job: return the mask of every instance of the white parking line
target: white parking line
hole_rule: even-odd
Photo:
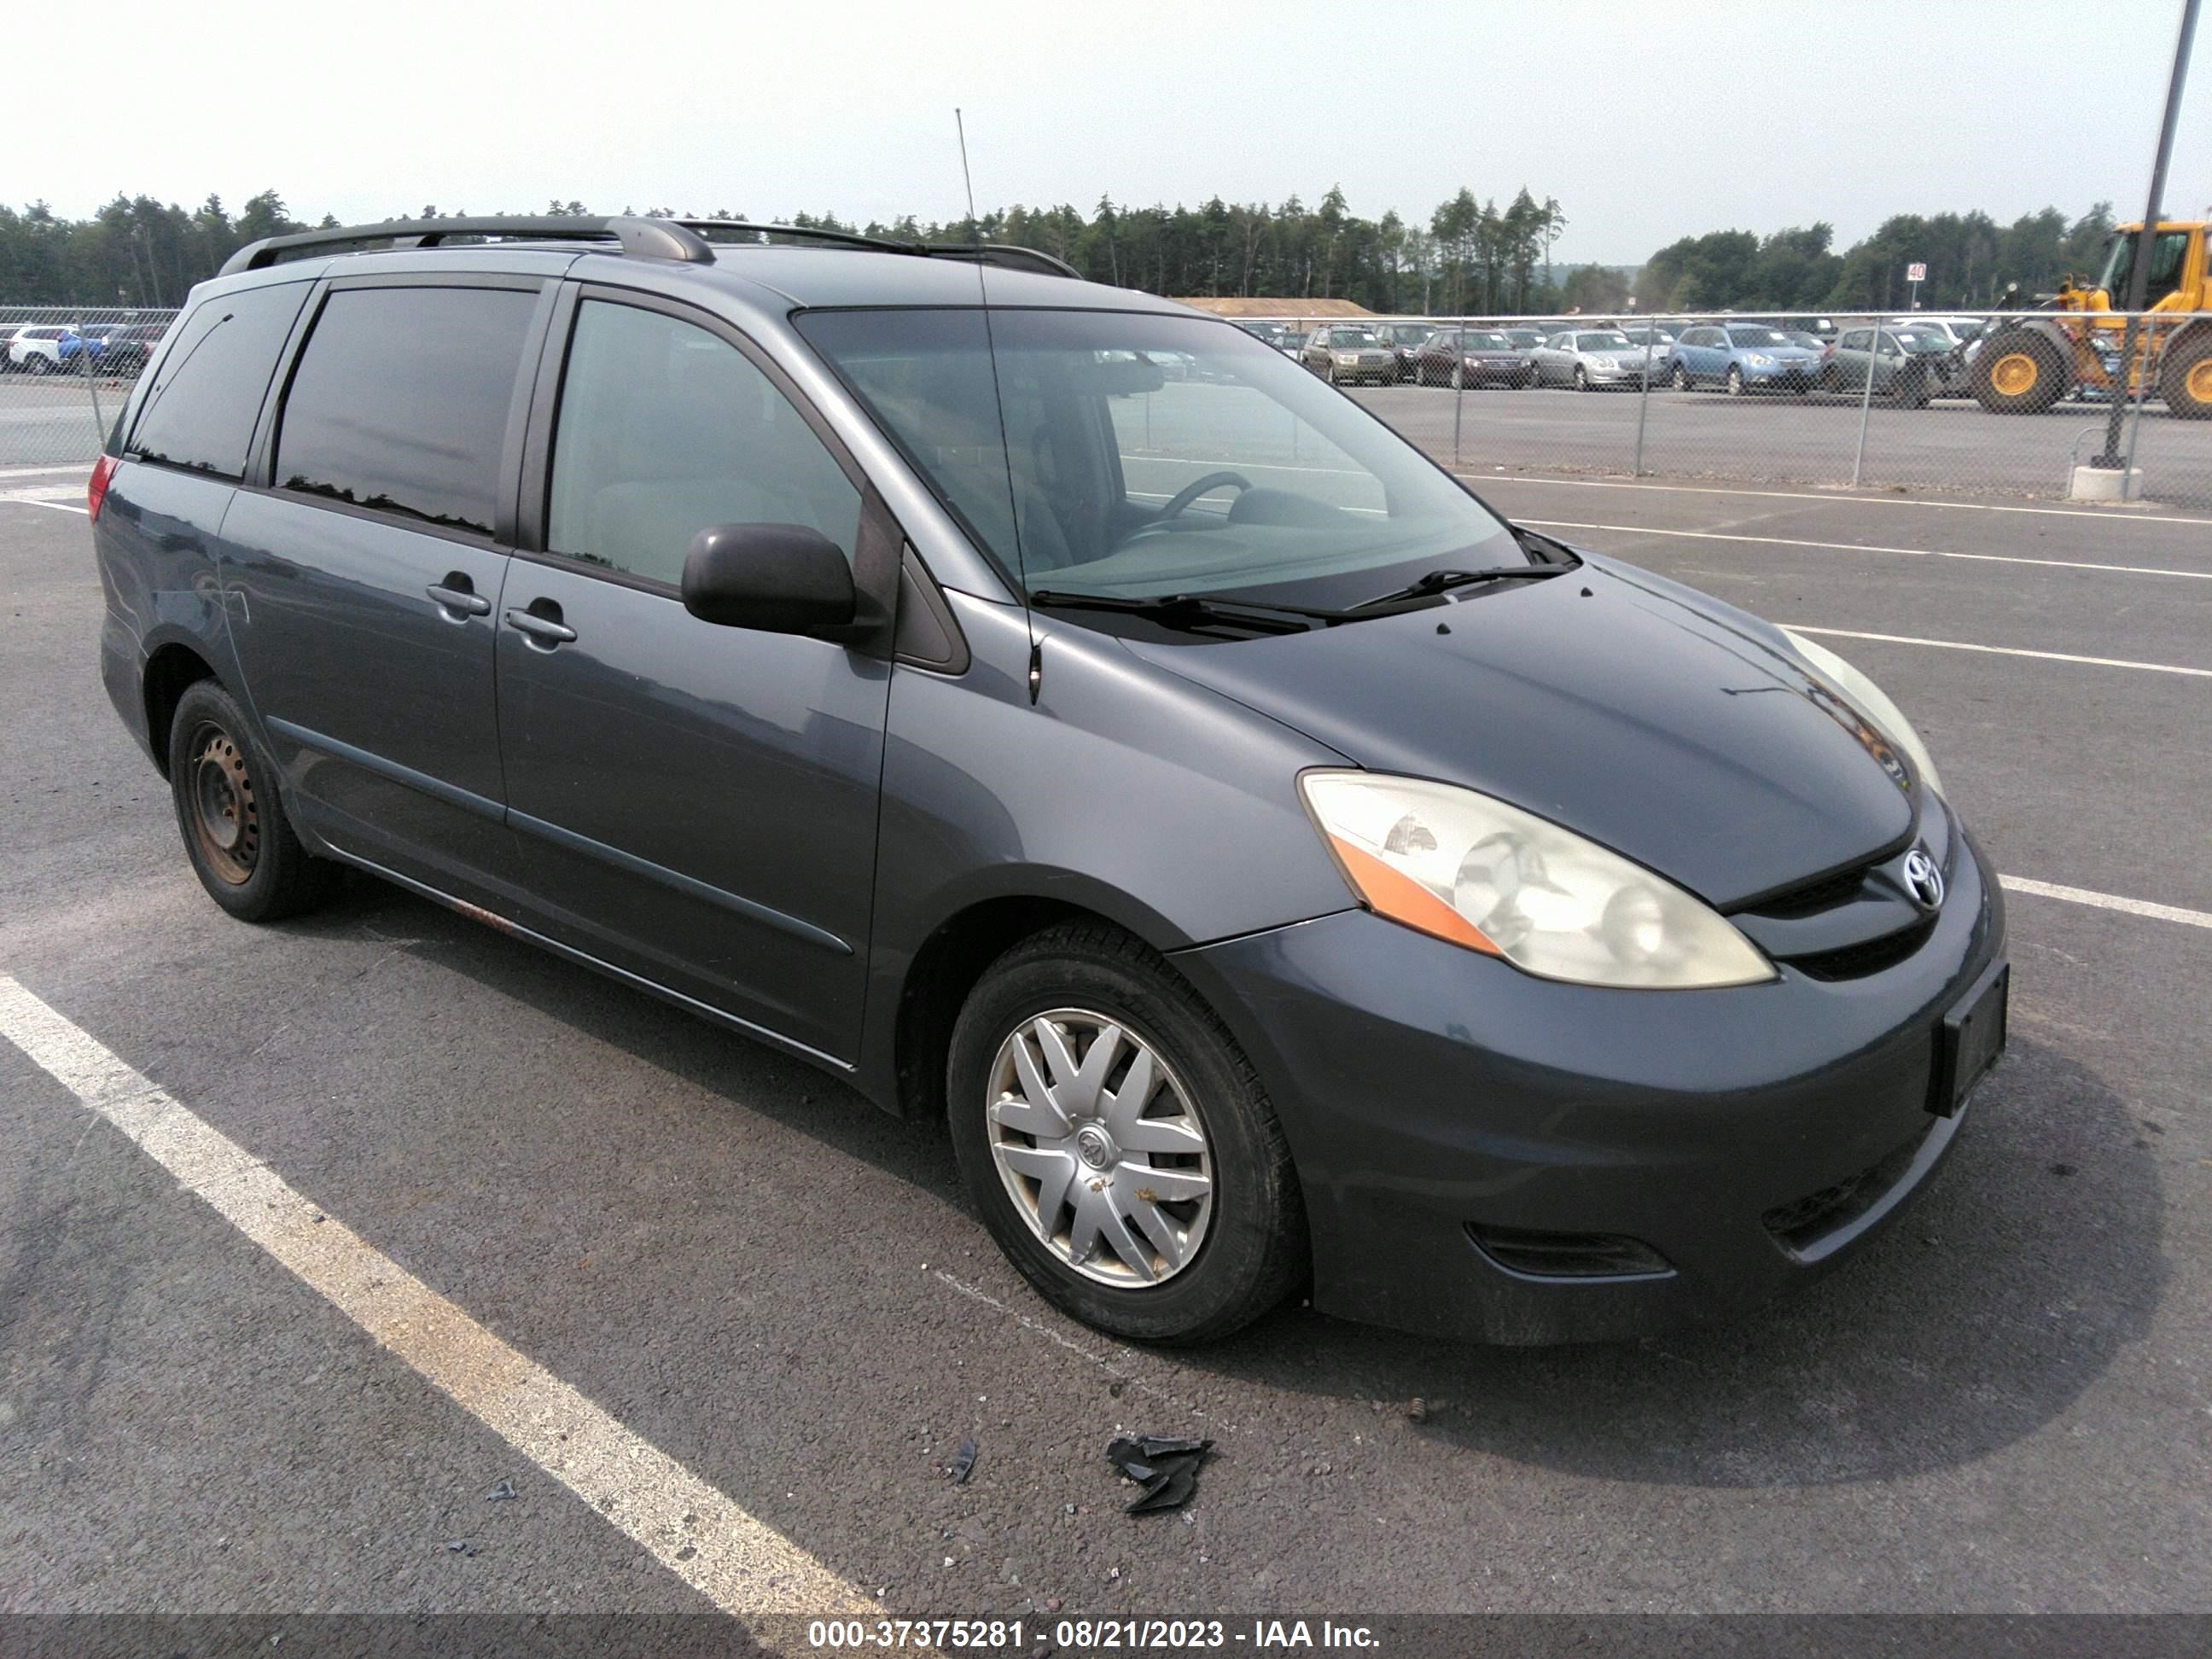
[[[1671,485],[1597,479],[1557,477],[1505,472],[1484,473],[1460,471],[1454,475],[1469,482],[1525,483],[1543,486],[1595,488],[1659,493],[1679,493],[1927,508],[2100,519],[2103,521],[2158,526],[2212,526],[2212,519],[2173,517],[2112,509],[2067,508],[1931,500],[1893,495],[1865,495],[1840,492],[1811,492],[1752,489],[1709,486]]]
[[[276,1174],[17,982],[0,975],[0,1034],[73,1093],[83,1107],[112,1125],[210,1207],[389,1351],[726,1613],[742,1619],[778,1613],[880,1611],[863,1592],[651,1444],[323,1212]]]
[[[1810,626],[1793,622],[1785,625],[1799,633],[1972,652],[2212,678],[2212,669],[2207,669],[1923,638]]]
[[[27,466],[0,469],[0,479],[67,474],[73,475],[80,480],[88,477],[90,469],[88,464],[76,464],[50,466]]]
[[[2008,875],[1999,875],[2000,884],[2008,892],[2018,892],[2212,929],[2212,913],[2190,909]]]
[[[88,508],[67,502],[14,496],[0,498],[9,501],[14,503],[72,513],[81,516],[89,516]]]
[[[1516,517],[1514,522],[1537,527],[1607,532],[1713,541],[1775,545],[1816,550],[1887,554],[2072,568],[2107,573],[2212,580],[2212,570],[2189,570],[2054,559],[2045,559],[1875,544],[1830,542],[1717,532],[1662,529],[1649,526],[1545,520]]]

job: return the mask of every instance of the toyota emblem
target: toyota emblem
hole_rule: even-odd
[[[1933,912],[1941,907],[1945,895],[1945,885],[1942,875],[1934,860],[1923,848],[1915,848],[1904,859],[1901,873],[1904,884],[1913,899],[1925,910]]]

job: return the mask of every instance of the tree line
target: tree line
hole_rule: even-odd
[[[1231,204],[1217,197],[1197,208],[1127,207],[1103,198],[1089,216],[1071,206],[1005,208],[974,220],[848,222],[833,213],[792,215],[784,223],[914,240],[1008,242],[1056,254],[1094,280],[1171,295],[1348,299],[1375,311],[1537,312],[1556,309],[1565,284],[1554,279],[1549,254],[1567,222],[1556,201],[1522,190],[1502,208],[1463,188],[1418,223],[1389,211],[1374,221],[1352,214],[1340,189],[1332,188],[1310,209],[1295,196],[1281,204]],[[248,241],[309,228],[273,190],[252,198],[234,217],[213,194],[196,210],[120,194],[86,220],[66,220],[41,203],[22,210],[0,206],[0,299],[11,303],[173,306]],[[552,201],[540,212],[585,216],[581,201]],[[700,215],[649,207],[664,216],[744,218],[728,209]],[[393,217],[467,216],[429,204]]]
[[[1642,269],[1553,265],[1553,249],[1569,222],[1557,199],[1522,188],[1502,207],[1464,187],[1420,219],[1358,216],[1334,186],[1311,208],[1295,195],[1284,203],[1132,207],[1103,198],[1088,215],[1072,206],[1005,208],[975,219],[850,222],[832,213],[791,215],[789,224],[912,240],[1009,242],[1055,254],[1091,279],[1176,296],[1243,296],[1284,300],[1346,299],[1376,313],[1553,314],[1565,311],[1805,310],[1890,309],[1908,304],[1907,263],[1925,262],[1929,274],[1918,298],[1924,307],[1984,307],[2014,283],[2026,293],[2046,292],[2065,275],[2093,275],[2098,248],[2113,224],[2108,203],[2072,221],[2052,207],[2002,227],[1984,212],[1897,216],[1840,254],[1826,222],[1765,234],[1732,229],[1684,238],[1656,252]],[[274,191],[263,191],[234,215],[212,194],[197,210],[121,194],[85,220],[64,219],[43,204],[0,210],[0,301],[18,304],[171,307],[249,241],[309,228]],[[554,200],[543,213],[585,216],[583,202]],[[431,204],[394,217],[466,216]],[[744,218],[720,209],[700,217]]]
[[[1983,309],[1993,305],[2012,284],[2024,295],[2050,293],[2064,276],[2094,279],[2102,245],[2114,226],[2110,203],[2100,203],[2072,222],[2053,207],[2002,226],[1981,211],[1895,216],[1842,254],[1832,251],[1832,228],[1824,222],[1766,234],[1730,230],[1684,238],[1656,252],[1641,270],[1636,284],[1640,309],[1650,312],[1732,309],[1754,311],[1863,311],[1902,309],[1915,298],[1906,278],[1911,264],[1924,263],[1928,272],[1917,299],[1923,309]]]

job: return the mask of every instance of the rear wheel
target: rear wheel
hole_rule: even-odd
[[[2212,334],[2201,334],[2192,340],[2185,340],[2167,355],[2160,373],[2160,389],[2171,413],[2179,418],[2197,419],[2212,418]]]
[[[189,687],[179,700],[167,738],[173,800],[190,862],[210,896],[231,915],[252,922],[272,921],[311,908],[325,898],[336,883],[337,866],[311,856],[291,827],[275,786],[273,768],[253,744],[240,707],[214,680],[204,679]]]
[[[2018,329],[2002,333],[1984,344],[1975,358],[1971,380],[1973,396],[1991,412],[2027,414],[2042,412],[2063,396],[2070,379],[2058,349],[2048,339],[2033,331]]]
[[[1013,948],[987,970],[955,1024],[947,1066],[951,1127],[965,1187],[997,1243],[1041,1294],[1076,1318],[1119,1336],[1162,1343],[1197,1343],[1225,1335],[1277,1305],[1304,1273],[1307,1255],[1304,1214],[1287,1146],[1256,1076],[1224,1027],[1178,974],[1140,942],[1103,923],[1054,927]]]

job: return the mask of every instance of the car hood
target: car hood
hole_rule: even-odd
[[[1583,568],[1541,582],[1480,589],[1478,597],[1364,623],[1216,646],[1127,643],[1140,658],[1280,720],[1368,769],[1437,779],[1474,787],[1590,836],[1722,908],[1872,858],[1902,842],[1916,821],[1902,769],[1868,727],[1820,695],[1771,625],[1647,573],[1587,556]]]

